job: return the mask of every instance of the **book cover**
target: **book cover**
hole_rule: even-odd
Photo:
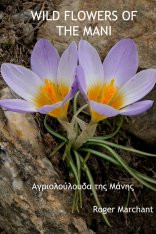
[[[156,35],[155,27],[156,21],[156,0],[77,0],[73,1],[69,0],[0,0],[0,62],[1,66],[0,81],[0,234],[60,234],[65,233],[94,234],[115,233],[124,234],[152,234],[156,233],[156,216],[155,211],[156,193],[156,167],[155,163],[156,151]]]

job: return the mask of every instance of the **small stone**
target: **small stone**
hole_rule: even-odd
[[[2,20],[3,16],[3,12],[1,10],[0,12],[0,22]]]
[[[14,190],[15,191],[23,190],[23,182],[18,178],[14,178],[13,183],[12,181],[12,185]]]
[[[78,231],[78,233],[87,234],[93,234],[96,232],[92,232],[94,231],[88,229],[85,221],[81,218],[73,218],[73,224]]]
[[[29,21],[32,17],[32,15],[31,10],[28,10],[24,11],[24,12],[13,15],[12,18],[15,24],[16,23],[25,22]]]
[[[23,25],[23,36],[24,34],[23,42],[27,45],[31,44],[33,41],[34,37],[34,33],[33,26],[29,23],[27,23]]]
[[[36,5],[33,11],[35,12],[40,10],[41,8],[42,7],[38,4],[39,5]]]

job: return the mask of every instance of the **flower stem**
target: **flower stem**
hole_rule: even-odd
[[[76,159],[77,168],[78,178],[79,182],[78,180],[78,187],[80,187],[81,177],[81,165],[80,158],[77,152],[78,151],[74,151],[74,152]],[[79,194],[80,204],[80,208],[82,208],[82,198],[81,189],[79,189]]]
[[[81,173],[80,160],[78,157],[79,156],[75,154],[77,162],[77,169],[72,158],[70,150],[66,153],[68,154],[67,161],[68,162],[71,169],[75,178],[76,183],[78,187],[77,191],[76,189],[75,191],[73,203],[72,210],[73,212],[76,209],[79,213],[78,205],[79,200],[80,202],[80,207],[82,207],[82,200],[81,193],[80,184]],[[79,193],[79,198],[78,196]]]
[[[78,203],[77,199],[78,201],[78,191],[76,190],[75,189],[74,196],[72,207],[72,214],[76,209],[77,211],[78,212],[79,212]]]

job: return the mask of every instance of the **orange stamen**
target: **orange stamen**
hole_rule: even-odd
[[[96,85],[90,88],[89,88],[88,92],[88,96],[89,100],[93,100],[103,104],[106,104],[115,108],[116,109],[120,109],[123,105],[123,94],[118,92],[118,87],[114,85],[115,81],[113,78],[110,82],[111,83],[105,83],[101,89],[101,87],[100,85]],[[97,122],[105,118],[107,118],[107,116],[105,116],[105,117],[99,114],[92,109],[91,108],[92,120],[93,121]]]
[[[116,93],[118,89],[118,87],[114,87],[114,79],[112,79],[109,84],[104,84],[103,87],[101,97],[101,103],[105,104],[109,104],[112,99]]]
[[[39,108],[43,107],[45,105],[51,105],[56,103],[60,101],[63,101],[65,97],[68,93],[69,92],[69,88],[65,85],[64,84],[58,85],[49,80],[45,79],[44,83],[39,89],[36,95],[35,94],[34,102],[36,107]],[[61,119],[66,117],[67,113],[68,103],[67,101],[67,104],[63,107],[56,108],[55,110],[49,112],[48,114],[54,117],[59,118]]]

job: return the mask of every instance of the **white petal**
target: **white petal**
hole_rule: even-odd
[[[138,55],[137,48],[133,40],[129,39],[122,39],[114,45],[107,55],[103,63],[105,78],[106,79],[108,83],[113,79],[115,80],[115,85],[116,85],[120,88],[123,84],[127,82],[130,78],[134,76],[138,68]]]
[[[75,42],[72,42],[69,46],[64,52],[61,57],[58,68],[57,78],[57,82],[58,84],[61,83],[66,84],[69,88],[73,84],[75,77],[76,73],[77,61],[77,47]]]
[[[98,54],[96,50],[91,44],[84,40],[81,40],[79,43],[78,53],[80,66],[81,66],[84,72],[86,86],[87,88],[93,86],[97,84],[101,84],[102,85],[104,81],[104,73],[102,63]]]
[[[34,73],[30,70],[22,66],[13,64],[9,64],[5,63],[7,64],[2,64],[1,68],[1,72],[3,77],[5,81],[8,85],[13,91],[24,99],[28,101],[31,101],[33,96],[36,92],[38,89],[38,87],[42,85],[42,80]]]
[[[121,92],[123,95],[123,100],[124,100],[123,104],[122,108],[123,107],[136,102],[142,98],[150,92],[153,88],[156,82],[156,69],[148,69],[138,73],[132,78],[127,81],[125,85],[121,88],[119,92]]]
[[[125,107],[120,110],[120,114],[125,115],[133,116],[134,115],[138,115],[146,111],[150,108],[152,107],[153,103],[154,102],[150,100],[147,100],[143,101],[137,102],[127,106],[128,107]]]
[[[47,79],[51,80],[55,82],[56,80],[58,65],[60,59],[59,55],[57,51],[52,45],[52,44],[45,39],[41,39],[36,43],[31,55],[31,63],[32,69],[37,75],[43,79]]]
[[[1,100],[0,101],[0,106],[10,111],[24,113],[31,112],[29,113],[36,112],[36,110],[33,105],[29,102],[21,99],[3,99]]]

